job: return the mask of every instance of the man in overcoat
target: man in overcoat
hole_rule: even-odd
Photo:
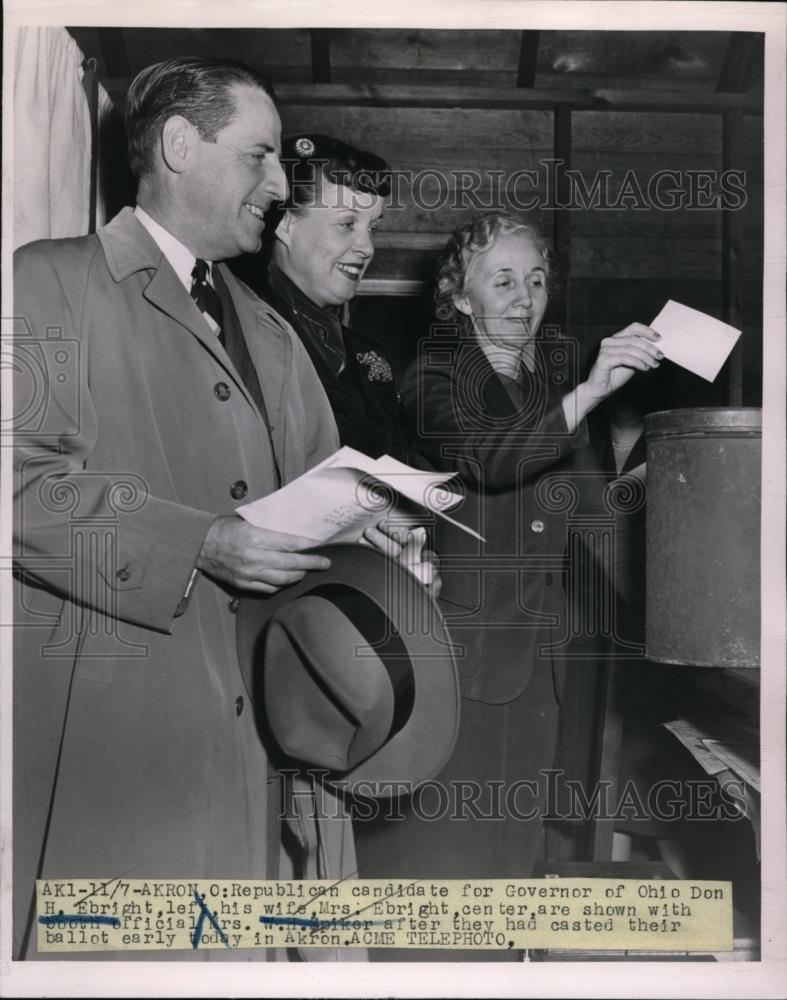
[[[15,530],[16,608],[14,691],[14,956],[35,956],[34,879],[38,878],[263,878],[271,874],[280,839],[267,792],[271,776],[238,663],[235,639],[236,595],[244,590],[271,592],[329,564],[305,551],[309,541],[251,526],[233,513],[240,501],[268,494],[327,456],[339,445],[330,407],[305,351],[289,325],[231,275],[221,260],[259,248],[265,209],[287,193],[280,161],[280,121],[266,80],[239,63],[179,58],[145,69],[132,84],[126,107],[130,162],[138,181],[137,208],[126,208],[94,236],[28,244],[16,256]]]

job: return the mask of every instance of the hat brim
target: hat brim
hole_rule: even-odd
[[[420,784],[440,773],[454,749],[458,732],[460,701],[457,669],[451,641],[436,602],[410,572],[375,549],[359,545],[328,545],[309,550],[332,560],[330,569],[308,573],[302,580],[272,595],[246,594],[240,599],[237,616],[238,655],[246,684],[258,710],[262,708],[261,657],[266,627],[277,610],[286,604],[317,589],[336,584],[360,592],[380,606],[400,635],[414,671],[415,694],[412,711],[404,725],[379,750],[344,774],[324,777],[335,788],[366,797],[386,797],[410,793]]]

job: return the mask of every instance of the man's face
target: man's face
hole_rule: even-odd
[[[230,89],[235,100],[236,112],[230,123],[217,134],[215,143],[200,139],[186,181],[184,208],[191,214],[189,225],[194,235],[192,248],[196,254],[209,260],[220,260],[259,251],[264,227],[263,215],[271,203],[284,200],[287,194],[287,184],[279,159],[281,144],[281,128],[279,116],[271,99],[260,89],[246,85],[236,85]]]

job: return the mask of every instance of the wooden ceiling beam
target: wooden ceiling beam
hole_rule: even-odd
[[[540,41],[540,30],[522,30],[521,35],[520,52],[517,79],[517,88],[530,88],[534,87],[537,70],[538,53]]]
[[[553,110],[558,106],[566,106],[574,110],[613,111],[637,111],[670,113],[719,113],[737,108],[748,114],[763,114],[762,99],[759,94],[715,93],[634,92],[616,89],[604,90],[482,87],[478,86],[428,86],[353,84],[307,84],[282,82],[276,84],[277,103],[283,106],[409,107],[473,109]],[[131,75],[120,78],[108,77],[102,81],[113,102],[123,105]]]
[[[624,90],[590,90],[456,86],[448,87],[358,84],[309,85],[282,83],[277,86],[278,101],[283,105],[327,105],[401,107],[532,109],[550,109],[563,104],[578,110],[630,110],[692,112],[719,112],[735,108],[751,113],[762,113],[762,103],[758,95],[736,94],[653,92],[631,92]]]

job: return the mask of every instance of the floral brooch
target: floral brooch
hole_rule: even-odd
[[[393,382],[393,374],[389,362],[374,351],[367,351],[365,352],[356,354],[356,359],[362,365],[366,366],[366,371],[367,377],[370,382]]]
[[[315,151],[315,146],[312,140],[302,136],[295,141],[295,151],[303,158],[311,157]]]

